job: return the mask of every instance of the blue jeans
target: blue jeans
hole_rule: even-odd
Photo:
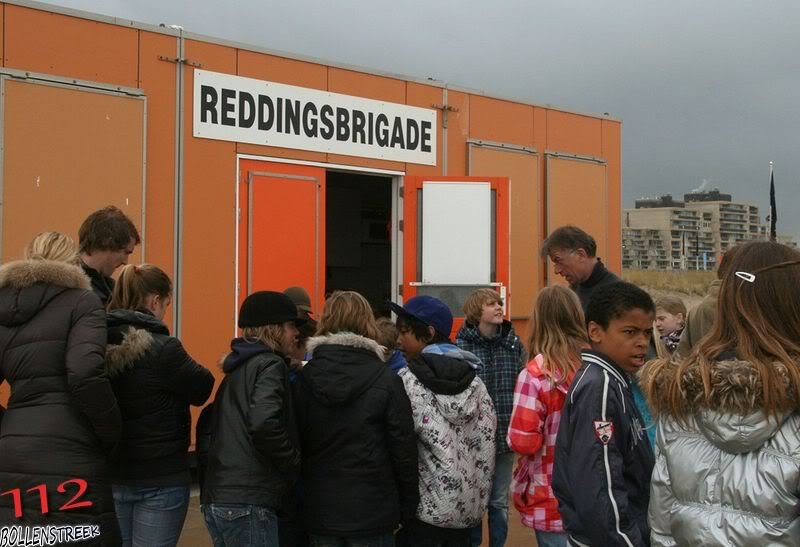
[[[189,503],[189,486],[159,487],[136,487],[121,485],[113,485],[112,489],[117,517],[124,547],[174,547],[177,543],[183,527]]]
[[[565,533],[547,532],[536,530],[535,533],[538,547],[567,547],[568,543],[567,539],[569,535]]]
[[[375,536],[359,537],[348,537],[310,534],[310,547],[395,547],[394,535],[390,533]]]
[[[488,508],[489,547],[504,547],[508,533],[508,517],[509,495],[514,457],[514,453],[496,454],[495,468]],[[477,547],[481,545],[482,537],[482,524],[472,528],[472,547]]]
[[[214,547],[276,546],[279,544],[278,519],[274,510],[267,507],[241,504],[208,504],[201,507],[207,528],[211,537]]]

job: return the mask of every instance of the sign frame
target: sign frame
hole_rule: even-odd
[[[386,160],[436,166],[437,150],[437,110],[376,100],[221,73],[195,69],[193,95],[193,137]]]

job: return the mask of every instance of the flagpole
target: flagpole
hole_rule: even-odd
[[[776,231],[777,211],[775,193],[773,167],[773,161],[770,161],[770,236],[770,241],[777,241]]]

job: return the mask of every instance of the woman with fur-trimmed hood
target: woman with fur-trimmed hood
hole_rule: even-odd
[[[657,361],[645,367],[641,381],[658,421],[656,464],[652,479],[649,512],[652,546],[691,545],[745,545],[749,547],[773,545],[800,545],[800,312],[800,252],[774,242],[748,242],[739,247],[720,287],[717,319],[711,332],[689,356],[680,362]]]
[[[106,342],[105,315],[100,301],[91,289],[90,280],[77,264],[77,248],[71,238],[60,233],[46,232],[36,237],[26,249],[27,259],[8,263],[0,267],[0,377],[11,385],[11,394],[0,432],[0,485],[5,492],[18,489],[22,506],[16,507],[13,495],[0,495],[0,528],[11,525],[36,526],[86,526],[91,538],[80,545],[118,545],[120,541],[106,458],[118,443],[121,427],[120,414],[110,383],[105,377],[103,360]]]
[[[360,294],[350,291],[332,293],[325,304],[316,337],[309,339],[307,347],[312,357],[303,368],[295,385],[295,399],[303,458],[303,484],[305,504],[305,521],[312,545],[349,545],[348,541],[358,536],[359,546],[378,546],[393,545],[393,532],[400,522],[413,518],[418,504],[417,448],[410,403],[401,379],[383,363],[383,348],[375,341],[378,331],[370,305]]]
[[[107,316],[108,333],[107,372],[118,400],[123,420],[123,432],[120,449],[112,460],[113,493],[124,545],[176,545],[180,536],[189,504],[190,487],[189,454],[191,416],[189,407],[203,405],[212,393],[214,378],[211,372],[194,361],[177,338],[171,336],[163,320],[171,301],[172,283],[166,273],[153,264],[124,265],[114,286]]]

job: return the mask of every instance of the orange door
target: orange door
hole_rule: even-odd
[[[238,299],[240,304],[248,294],[260,290],[282,291],[290,286],[301,286],[309,292],[314,312],[320,312],[324,293],[325,251],[325,170],[321,168],[250,160],[240,160],[239,205]]]
[[[506,313],[508,317],[509,245],[509,180],[504,177],[449,177],[407,176],[404,181],[403,230],[404,235],[402,296],[405,301],[416,295],[427,294],[441,299],[450,307],[455,318],[453,334],[463,322],[463,301],[476,288],[491,287],[497,290],[504,299]]]

